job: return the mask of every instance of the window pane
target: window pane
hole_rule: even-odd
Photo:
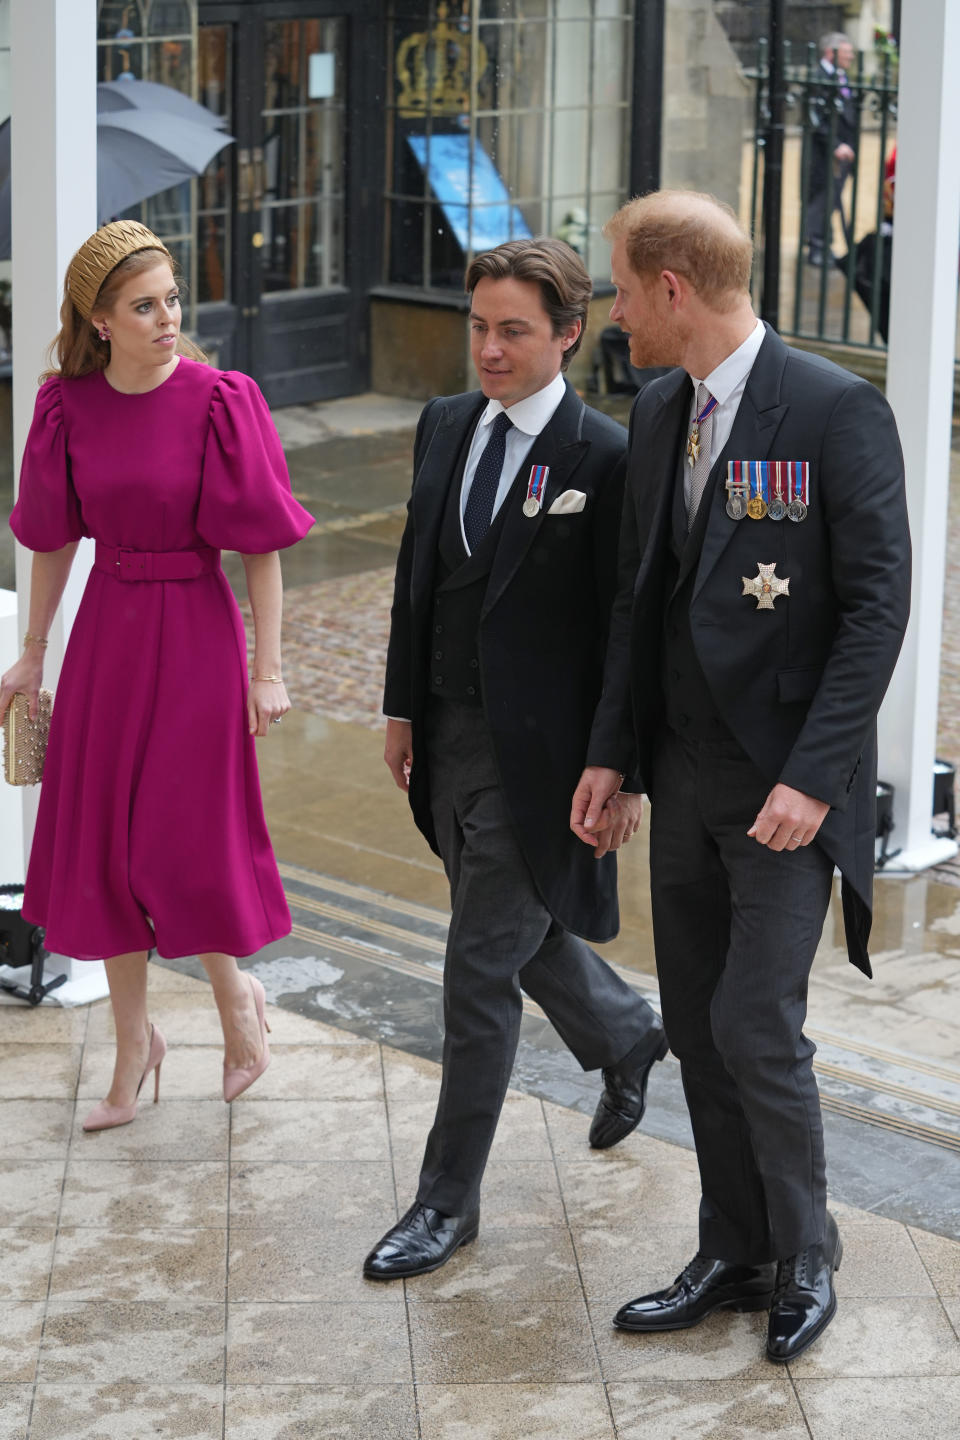
[[[583,194],[587,188],[587,145],[589,125],[589,112],[585,110],[563,110],[555,112],[554,123],[552,178],[552,192],[554,196],[570,196]]]
[[[295,113],[265,117],[264,149],[266,165],[266,180],[265,189],[267,198],[273,201],[298,198],[300,193],[299,180],[299,157],[301,116]]]
[[[226,301],[229,297],[229,259],[227,243],[228,218],[226,214],[201,216],[198,221],[198,263],[196,299],[198,303],[214,303]]]
[[[621,20],[597,21],[594,27],[593,104],[613,104],[623,101],[627,94],[627,88],[631,67],[631,35],[630,26]]]
[[[586,260],[588,248],[588,207],[586,194],[577,196],[569,196],[555,200],[550,207],[547,232],[563,240],[574,249]]]
[[[98,11],[98,39],[128,39],[144,34],[142,7],[137,0],[100,0]]]
[[[189,234],[191,230],[191,188],[189,180],[183,182],[147,199],[144,205],[146,225],[162,238],[170,235]]]
[[[109,82],[126,77],[136,79],[144,78],[142,71],[143,63],[143,46],[138,42],[133,41],[126,45],[98,45],[97,69],[98,81]]]
[[[147,0],[147,33],[154,37],[177,35],[189,35],[192,29],[191,5],[185,0]]]
[[[263,272],[262,283],[264,291],[271,292],[288,290],[297,288],[297,264],[300,247],[299,224],[299,207],[295,205],[277,207],[265,207],[262,213],[264,243],[259,252]]]
[[[635,0],[479,0],[443,11],[408,0],[401,23],[391,30],[395,72],[387,134],[392,150],[386,243],[390,279],[414,285],[421,270],[428,284],[459,287],[468,254],[516,235],[558,233],[587,257],[595,247],[598,202],[607,216],[622,201],[629,156],[629,97]],[[473,86],[460,61],[470,37],[460,9],[477,16],[482,69]],[[455,87],[448,77],[461,74],[462,103],[443,112]],[[602,245],[594,262],[606,279],[608,253]],[[447,84],[438,66],[447,65]]]
[[[594,194],[591,200],[591,223],[589,231],[588,252],[585,258],[588,270],[592,278],[606,282],[610,282],[610,246],[602,234],[602,226],[615,212],[623,201],[623,191],[618,191],[605,194]]]
[[[188,41],[171,40],[150,44],[148,48],[148,79],[156,83],[163,84],[187,94],[191,94],[192,86],[190,45]]]
[[[626,168],[629,151],[629,110],[624,109],[598,109],[593,113],[591,148],[592,152],[589,175],[591,191],[613,191],[626,187]]]
[[[480,0],[479,10],[481,19],[509,19],[528,20],[546,17],[549,12],[549,0]]]
[[[303,103],[301,66],[301,25],[298,20],[267,22],[264,27],[265,39],[265,92],[264,109],[269,110],[295,107]]]

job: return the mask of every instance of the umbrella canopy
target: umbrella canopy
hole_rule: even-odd
[[[170,86],[130,78],[98,83],[97,88],[97,109],[99,114],[136,110],[161,111],[200,125],[208,125],[216,129],[224,129],[226,120]]]
[[[134,204],[191,177],[200,175],[218,152],[234,141],[222,131],[171,114],[157,111],[129,110],[104,113],[98,116],[97,130],[98,186],[97,210],[99,223],[120,214]]]
[[[200,124],[164,110],[129,109],[100,112],[97,121],[97,209],[98,225],[121,214],[131,206],[189,178],[200,175],[218,152],[233,142],[233,138],[208,123]],[[11,248],[10,193],[10,120],[0,125],[0,259],[10,259]],[[137,82],[125,82],[125,87]]]

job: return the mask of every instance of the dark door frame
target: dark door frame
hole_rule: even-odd
[[[379,279],[381,265],[379,212],[383,191],[384,142],[385,32],[382,0],[199,0],[199,24],[234,25],[231,127],[237,143],[231,149],[231,259],[232,293],[224,303],[199,307],[199,338],[218,349],[223,366],[247,369],[259,380],[271,404],[301,403],[364,390],[369,385],[369,292]],[[264,87],[263,46],[257,43],[257,26],[272,19],[339,18],[346,20],[347,107],[344,138],[346,158],[344,232],[346,273],[344,289],[262,296],[253,238],[258,226],[258,212],[239,210],[237,179],[240,154],[261,144],[261,112]],[[276,363],[279,315],[290,334],[318,329],[328,350],[331,344],[341,346],[337,363],[286,369]]]

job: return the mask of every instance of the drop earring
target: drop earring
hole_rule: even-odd
[[[110,338],[110,333],[108,328],[105,326],[100,328],[98,332],[100,340],[104,342],[108,341]]]

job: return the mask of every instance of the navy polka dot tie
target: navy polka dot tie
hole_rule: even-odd
[[[492,422],[489,438],[478,463],[467,499],[464,515],[464,529],[468,547],[472,553],[483,539],[491,523],[494,504],[504,464],[506,435],[513,425],[505,411],[501,411]]]

